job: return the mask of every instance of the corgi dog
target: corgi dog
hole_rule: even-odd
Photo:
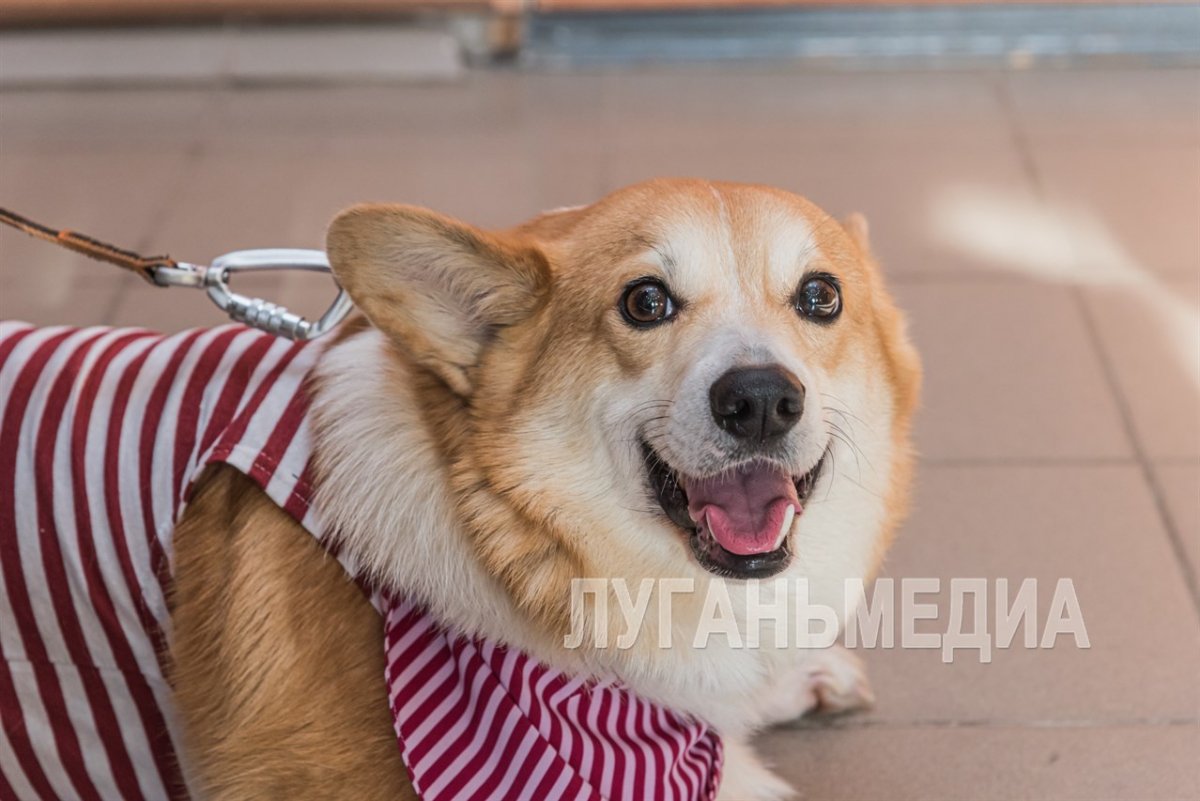
[[[870,690],[857,660],[842,648],[780,647],[768,636],[751,648],[719,636],[694,646],[716,587],[739,616],[751,592],[806,586],[809,600],[845,613],[844,581],[873,577],[906,510],[913,465],[909,428],[919,394],[920,364],[870,248],[863,218],[838,221],[795,194],[762,186],[670,178],[626,187],[588,206],[551,211],[509,230],[485,231],[422,208],[383,204],[351,207],[332,222],[326,244],[333,271],[359,312],[323,341],[305,381],[314,507],[324,540],[235,465],[211,464],[195,483],[174,529],[168,665],[187,785],[205,798],[431,798],[398,751],[392,711],[407,700],[383,682],[385,671],[420,668],[387,653],[377,607],[363,585],[404,596],[455,637],[501,644],[568,680],[607,683],[718,734],[722,745],[715,798],[760,801],[790,797],[793,790],[753,753],[749,738],[762,728],[812,712],[849,710],[871,701]],[[596,591],[581,610],[580,580],[649,588],[638,605],[650,610],[632,636],[625,627],[629,598]],[[685,580],[687,590],[667,592],[668,580]]]

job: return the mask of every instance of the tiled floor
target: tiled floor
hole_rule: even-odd
[[[1105,71],[948,74],[821,74],[759,67],[549,75],[472,73],[455,83],[387,88],[0,93],[0,203],[49,223],[70,226],[132,247],[198,261],[244,246],[318,246],[330,215],[352,201],[384,199],[426,204],[487,226],[514,222],[541,209],[586,201],[622,183],[663,173],[770,182],[806,194],[836,213],[863,210],[924,355],[929,379],[917,440],[924,458],[915,510],[886,567],[890,576],[1074,579],[1093,647],[998,651],[988,666],[963,657],[945,666],[936,651],[873,650],[866,654],[880,702],[870,713],[766,733],[760,745],[810,799],[1200,799],[1200,158],[1200,73],[1193,71]],[[205,298],[179,290],[169,294],[6,231],[0,233],[0,313],[41,322],[140,324],[172,329],[219,322]],[[289,277],[254,278],[253,291],[314,312],[329,296],[326,284]]]

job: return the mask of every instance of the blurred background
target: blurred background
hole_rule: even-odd
[[[76,229],[131,249],[200,263],[242,247],[320,246],[330,216],[353,201],[386,200],[423,204],[483,226],[507,226],[547,208],[585,203],[621,185],[652,176],[681,175],[768,183],[804,194],[834,214],[866,212],[876,248],[926,361],[927,388],[917,436],[922,458],[916,508],[886,566],[886,575],[1074,580],[1093,647],[998,651],[987,665],[967,654],[947,666],[938,651],[865,652],[879,701],[871,712],[764,733],[760,746],[810,799],[1200,799],[1200,77],[1200,8],[1195,4],[858,2],[695,0],[256,0],[0,0],[0,204],[49,225]],[[153,288],[117,270],[0,230],[0,315],[43,323],[138,325],[170,330],[222,322],[202,293]],[[323,276],[249,276],[234,288],[313,314],[331,300],[333,288]]]

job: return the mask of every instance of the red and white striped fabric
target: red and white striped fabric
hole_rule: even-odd
[[[228,463],[258,483],[275,502],[319,538],[319,519],[312,507],[306,379],[321,347],[292,343],[237,325],[166,336],[143,330],[44,328],[0,321],[0,700],[0,801],[11,799],[187,799],[186,768],[178,762],[178,732],[163,662],[170,633],[166,599],[172,571],[172,533],[195,479],[210,463]],[[386,601],[377,593],[372,600],[386,613],[387,678],[401,753],[424,801],[495,799],[708,799],[716,792],[721,760],[720,741],[711,728],[653,705],[614,685],[584,685],[494,644],[452,637],[426,614],[400,600]]]
[[[723,746],[716,732],[700,721],[650,703],[617,683],[589,683],[566,676],[502,645],[451,635],[409,601],[385,599],[388,696],[401,750],[419,796],[426,801],[712,801],[719,785]]]
[[[302,385],[319,348],[291,343],[238,325],[168,336],[142,330],[38,328],[16,323],[0,323],[0,652],[0,799],[186,799],[188,792],[176,758],[178,737],[162,661],[170,626],[166,597],[171,570],[173,529],[194,478],[210,463],[226,461],[260,483],[272,498],[312,530],[317,527],[308,510],[308,442]]]

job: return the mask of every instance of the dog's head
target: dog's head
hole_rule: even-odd
[[[334,221],[327,240],[336,275],[361,310],[429,380],[425,403],[455,489],[461,519],[484,563],[525,607],[542,615],[567,603],[564,583],[573,577],[720,576],[735,579],[789,575],[829,579],[872,572],[904,505],[909,464],[908,431],[919,379],[917,359],[869,251],[862,219],[840,223],[798,196],[764,187],[665,179],[623,189],[590,206],[549,213],[507,232],[486,232],[414,207],[375,205],[352,208]]]

